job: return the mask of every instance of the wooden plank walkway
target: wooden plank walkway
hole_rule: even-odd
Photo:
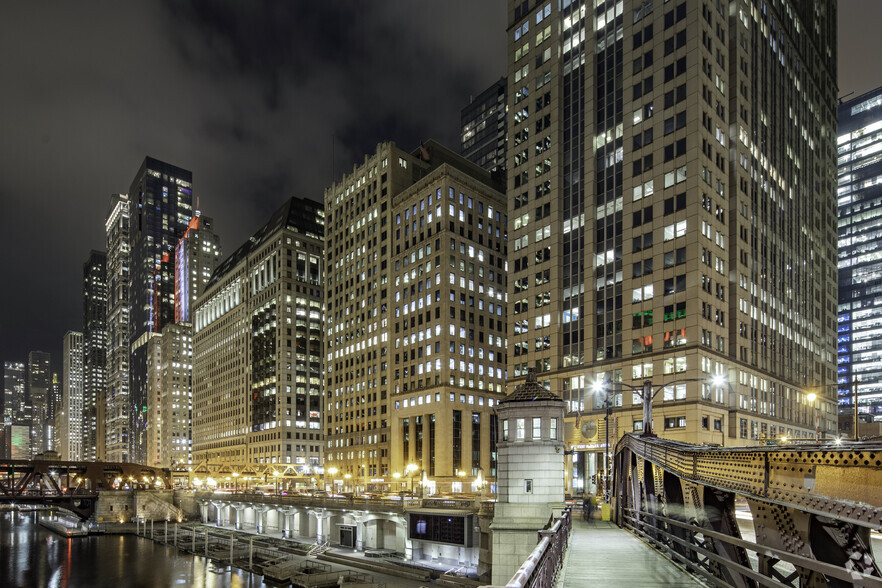
[[[587,522],[574,517],[572,531],[557,588],[583,588],[596,585],[612,588],[621,586],[634,587],[705,587],[704,583],[673,564],[635,536],[611,523],[594,520]]]

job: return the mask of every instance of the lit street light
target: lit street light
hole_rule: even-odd
[[[409,474],[411,481],[411,494],[415,493],[414,492],[414,477],[415,473],[419,470],[419,466],[415,464],[411,463],[406,466],[407,473]]]
[[[663,389],[677,384],[692,382],[706,382],[708,378],[684,378],[665,383],[653,390],[653,384],[651,380],[645,380],[641,386],[636,386],[621,382],[610,382],[606,380],[595,380],[593,387],[594,391],[599,393],[609,386],[620,386],[628,389],[638,394],[642,401],[643,409],[643,431],[640,437],[656,437],[652,428],[652,413],[654,397]],[[610,471],[609,422],[609,417],[612,412],[610,397],[612,390],[608,389],[604,404],[606,409],[605,419],[606,423],[606,437],[604,467],[604,500],[608,502],[609,496]],[[710,378],[710,384],[717,388],[726,384],[726,378],[721,374],[716,374]]]
[[[808,394],[806,398],[813,407],[815,411],[815,438],[816,442],[820,442],[820,408],[818,403],[816,402],[818,398],[816,394],[813,392]]]

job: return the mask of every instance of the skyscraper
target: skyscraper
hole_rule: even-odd
[[[203,216],[197,211],[177,245],[175,251],[175,315],[174,322],[192,323],[192,310],[198,297],[202,294],[221,258],[220,237],[213,231],[213,221],[211,217]]]
[[[218,267],[195,307],[193,419],[193,452],[196,463],[206,459],[240,462],[290,464],[305,471],[321,462],[322,426],[321,414],[323,365],[321,349],[323,280],[322,261],[324,214],[319,203],[292,197],[261,228]]]
[[[461,110],[461,154],[465,158],[488,171],[503,170],[506,164],[507,108],[507,79],[501,78],[476,97],[470,98],[470,103]]]
[[[129,376],[130,256],[129,243],[130,217],[130,200],[126,194],[114,194],[111,198],[105,225],[107,249],[106,278],[107,309],[106,314],[107,343],[105,376],[106,384],[96,403],[96,457],[98,461],[129,462]]]
[[[129,235],[131,277],[130,282],[130,306],[131,310],[129,335],[130,351],[130,395],[129,426],[130,462],[147,463],[147,411],[148,383],[147,342],[151,333],[160,333],[163,325],[174,323],[175,299],[174,263],[168,263],[175,256],[175,247],[184,234],[193,215],[192,200],[192,173],[186,170],[146,156],[130,187],[129,196],[131,203],[131,224]]]
[[[192,319],[196,301],[203,292],[220,260],[220,238],[214,233],[212,218],[201,216],[198,210],[177,245],[173,259],[168,263],[174,263],[175,295],[175,314],[173,323],[163,325],[161,333],[148,341],[148,353],[150,370],[147,407],[148,453],[147,463],[166,467],[193,463],[193,433],[192,424],[193,402],[192,378],[193,370]]]
[[[489,173],[431,140],[410,153],[389,142],[377,145],[377,150],[326,190],[327,235],[325,252],[327,307],[325,341],[327,373],[325,383],[325,465],[337,468],[339,482],[376,489],[401,490],[405,482],[425,478],[427,492],[456,490],[479,476],[495,478],[496,456],[495,404],[504,397],[505,368],[507,219],[504,196]]]
[[[841,410],[841,428],[851,436],[853,432],[853,396],[856,387],[861,418],[871,421],[882,421],[882,367],[879,362],[882,340],[878,337],[877,322],[882,315],[882,263],[879,259],[880,241],[879,215],[882,210],[882,166],[879,155],[882,144],[882,87],[842,103],[839,107],[838,172],[839,251],[838,388]]]
[[[83,333],[69,331],[64,335],[63,346],[63,366],[61,404],[56,411],[56,449],[63,459],[73,461],[83,461],[83,416],[84,364]]]
[[[4,395],[3,416],[5,425],[20,424],[26,424],[30,422],[30,414],[26,394],[25,365],[20,362],[12,362],[6,361],[4,365]]]
[[[31,407],[31,457],[44,452],[49,449],[46,445],[47,439],[47,422],[52,381],[52,375],[50,369],[50,354],[42,351],[31,351],[28,356],[27,377],[27,393]]]
[[[512,235],[509,337],[512,385],[521,383],[528,367],[536,367],[538,379],[568,402],[568,441],[575,451],[568,475],[570,492],[596,491],[589,478],[602,469],[606,433],[611,445],[622,433],[644,430],[640,396],[645,386],[655,395],[655,433],[692,442],[747,444],[768,437],[835,433],[834,348],[836,289],[835,193],[836,4],[832,1],[730,2],[510,1],[508,14],[509,124],[508,182]],[[708,383],[714,374],[728,377],[725,385]]]
[[[107,305],[107,287],[106,268],[107,258],[106,253],[92,250],[83,267],[83,361],[82,460],[93,461],[97,459],[99,438],[97,417],[99,399],[103,400],[106,381],[105,374],[107,358],[107,332],[106,327]]]

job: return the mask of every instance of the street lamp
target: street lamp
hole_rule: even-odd
[[[418,465],[411,463],[406,466],[406,470],[410,477],[411,481],[411,495],[414,491],[414,478],[415,472],[419,469]]]
[[[818,403],[816,402],[818,398],[814,392],[810,392],[806,398],[815,410],[815,438],[816,442],[820,442],[820,408]]]
[[[273,473],[276,489],[276,494],[279,495],[279,479],[282,474],[278,470],[274,470]]]
[[[684,378],[665,383],[653,390],[653,384],[651,380],[645,380],[641,386],[632,385],[622,382],[611,383],[606,380],[596,380],[593,385],[594,391],[601,392],[608,384],[621,386],[638,394],[642,401],[643,411],[643,432],[640,437],[656,437],[652,429],[652,417],[653,399],[662,389],[678,384],[693,382],[708,382],[707,378]],[[716,374],[710,378],[710,384],[715,387],[723,386],[726,382],[725,376],[721,374]],[[609,452],[608,427],[608,420],[612,411],[608,391],[606,402],[607,439],[605,451]],[[605,471],[604,488],[604,498],[608,500],[609,474],[608,466]],[[610,460],[606,459],[607,467]]]
[[[603,468],[604,466],[603,488],[604,502],[608,502],[609,494],[608,490],[609,486],[610,457],[609,438],[609,421],[612,411],[612,404],[610,401],[612,390],[607,390],[604,402],[605,410],[605,434],[604,457]],[[605,387],[603,380],[595,380],[593,387],[595,393],[599,393],[603,391]]]
[[[238,492],[238,482],[239,472],[233,472],[232,475],[234,479],[234,490],[237,494]]]
[[[330,474],[331,478],[331,487],[333,488],[334,481],[333,478],[338,472],[339,470],[335,467],[331,466],[333,467],[331,467],[327,469],[327,473]],[[325,483],[325,490],[327,490],[327,483]]]

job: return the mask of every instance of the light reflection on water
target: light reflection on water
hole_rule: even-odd
[[[191,586],[195,588],[263,588],[262,576],[238,569],[215,565],[205,558],[183,553],[174,548],[130,535],[115,535],[63,538],[36,524],[38,512],[0,511],[0,587],[48,587],[52,588],[107,587],[156,588],[174,586]]]

